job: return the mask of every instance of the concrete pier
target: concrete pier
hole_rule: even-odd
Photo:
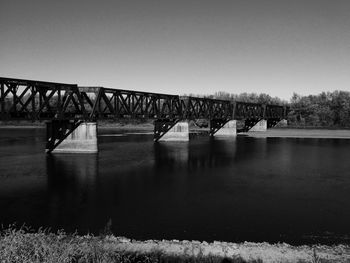
[[[275,127],[287,127],[288,125],[288,121],[286,119],[282,119],[281,121],[277,123]]]
[[[96,122],[83,122],[65,139],[51,152],[56,153],[98,153],[97,136],[97,126]]]
[[[221,128],[216,132],[215,132],[213,136],[235,136],[237,135],[236,120],[230,120]]]
[[[189,125],[187,121],[182,121],[177,123],[164,134],[158,141],[189,141]]]
[[[255,132],[266,131],[267,129],[267,120],[261,120],[256,124],[250,129],[249,128],[249,132]]]

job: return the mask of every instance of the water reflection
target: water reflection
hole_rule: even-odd
[[[98,154],[62,154],[60,155],[48,155],[46,161],[47,172],[48,210],[48,222],[50,226],[55,226],[55,228],[63,228],[73,231],[80,228],[89,229],[89,226],[94,224],[95,212],[98,203],[96,197],[96,193],[98,170]]]
[[[217,138],[213,137],[215,138],[210,138],[208,142],[203,145],[203,141],[198,140],[191,145],[190,158],[190,169],[192,170],[209,168],[218,167],[223,167],[229,165],[235,159],[236,155],[237,146],[237,142],[236,138]]]
[[[221,167],[230,165],[230,164],[235,158],[237,147],[237,142],[236,138],[212,138],[208,140],[208,138],[201,138],[194,141],[190,142],[171,142],[154,144],[155,164],[155,168],[161,168],[174,169],[185,168],[189,170],[190,172],[207,168]]]
[[[154,143],[154,148],[155,168],[161,168],[165,167],[171,169],[183,168],[188,166],[189,156],[189,142],[168,142],[164,143]]]

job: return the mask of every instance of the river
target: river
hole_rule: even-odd
[[[110,230],[116,235],[125,236],[136,239],[179,239],[211,241],[215,240],[237,242],[248,241],[287,242],[293,244],[321,243],[325,244],[350,243],[350,140],[343,139],[301,138],[256,138],[243,135],[233,139],[211,139],[205,136],[197,136],[188,142],[174,143],[153,143],[151,133],[130,133],[114,129],[101,129],[99,135],[99,154],[70,154],[48,155],[44,153],[45,129],[0,129],[0,223],[6,226],[14,222],[18,225],[25,224],[34,228],[49,227],[54,231],[61,228],[68,232],[77,231],[82,234],[91,233],[98,234],[104,231],[106,225],[110,224]]]

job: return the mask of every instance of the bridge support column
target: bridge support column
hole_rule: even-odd
[[[210,135],[213,136],[224,136],[226,137],[231,136],[235,136],[237,135],[236,120],[228,120],[230,121],[222,120],[211,120],[210,123]]]
[[[287,127],[288,126],[288,122],[287,119],[283,119],[281,120],[277,123],[275,127]]]
[[[265,119],[261,120],[257,123],[251,128],[250,127],[249,132],[257,132],[266,131],[267,129],[267,120],[263,120]]]
[[[97,134],[97,126],[96,122],[79,122],[59,121],[55,120],[47,124],[47,141],[46,152],[61,153],[98,153]]]
[[[156,120],[154,124],[154,141],[189,141],[189,125],[188,121],[168,120]]]
[[[268,118],[267,125],[268,130],[269,128],[278,127],[287,127],[288,125],[287,120],[285,119],[269,119]]]

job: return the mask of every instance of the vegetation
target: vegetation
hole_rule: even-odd
[[[318,95],[301,96],[297,94],[294,94],[290,103],[292,112],[289,116],[290,123],[301,126],[316,126],[339,127],[350,127],[350,92],[342,91],[336,91],[332,92],[324,92]]]
[[[60,231],[56,233],[43,230],[33,231],[26,227],[16,228],[12,226],[0,232],[0,263],[54,262],[73,263],[96,263],[123,262],[127,263],[136,262],[141,263],[145,262],[166,263],[228,263],[232,262],[237,263],[249,262],[253,263],[272,262],[297,262],[301,263],[312,262],[349,262],[350,256],[350,247],[345,245],[331,246],[323,246],[319,245],[294,247],[287,244],[252,243],[236,244],[221,242],[209,244],[205,242],[201,243],[197,241],[150,241],[146,242],[134,241],[124,238],[117,238],[110,233],[110,221],[98,236],[70,234]]]
[[[289,103],[277,97],[271,97],[270,95],[263,93],[259,94],[255,93],[243,93],[236,95],[238,94],[232,94],[225,92],[217,92],[207,97],[211,98],[236,101],[245,102],[255,103],[268,104],[287,105]]]
[[[67,234],[61,231],[56,233],[40,230],[35,233],[24,227],[17,229],[11,227],[2,231],[0,235],[0,262],[17,262],[21,263],[32,262],[62,262],[73,263],[84,262],[95,263],[102,262],[106,263],[113,262],[172,262],[189,262],[187,263],[208,262],[212,263],[221,262],[246,262],[239,258],[225,258],[217,256],[184,256],[167,255],[156,251],[152,253],[143,253],[123,251],[118,250],[110,246],[106,246],[108,240],[104,234],[96,237],[90,235],[84,236],[79,236],[75,234]]]

